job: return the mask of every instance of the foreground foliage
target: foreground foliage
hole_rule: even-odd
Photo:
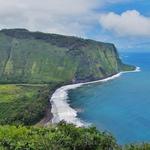
[[[150,150],[150,144],[144,143],[142,144],[133,144],[124,146],[122,150]]]
[[[97,131],[95,127],[87,128],[77,128],[73,125],[68,125],[62,122],[56,127],[41,128],[35,127],[28,127],[17,126],[19,127],[13,126],[0,126],[0,148],[3,150],[97,150],[95,149],[102,150],[108,150],[117,149],[118,147],[115,140],[111,135]]]
[[[98,131],[95,127],[91,127],[87,128],[82,127],[78,128],[71,124],[67,124],[63,122],[62,122],[56,126],[42,127],[35,127],[15,126],[11,126],[7,125],[3,126],[0,126],[0,150],[150,150],[150,144],[130,145],[122,146],[122,147],[117,144],[114,138],[114,137],[107,133]]]

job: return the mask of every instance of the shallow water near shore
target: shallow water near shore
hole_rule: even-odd
[[[71,107],[78,111],[78,117],[82,120],[88,123],[95,125],[98,129],[110,132],[114,135],[120,144],[133,143],[150,141],[150,130],[149,132],[150,126],[150,53],[122,53],[121,57],[125,63],[132,64],[141,67],[141,72],[123,74],[119,77],[113,80],[108,81],[103,83],[97,83],[85,85],[76,89],[69,91],[69,95],[70,103]]]

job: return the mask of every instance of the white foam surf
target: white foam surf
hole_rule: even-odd
[[[58,123],[63,120],[67,122],[68,123],[72,123],[78,126],[82,126],[86,124],[78,118],[77,115],[78,112],[72,108],[70,106],[68,102],[68,91],[72,89],[75,89],[82,86],[83,85],[92,84],[90,83],[106,82],[110,80],[112,80],[118,77],[124,73],[134,72],[138,72],[140,71],[140,67],[138,67],[133,71],[129,71],[121,72],[117,74],[107,78],[100,80],[94,81],[83,83],[74,84],[63,86],[57,89],[53,94],[50,100],[52,107],[51,111],[53,115],[53,117],[51,121],[53,123]]]

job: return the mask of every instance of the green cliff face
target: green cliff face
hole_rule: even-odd
[[[53,34],[46,34],[38,32],[30,32],[24,29],[11,29],[9,30],[1,30],[0,33],[0,83],[39,83],[62,82],[75,82],[95,80],[109,76],[121,71],[134,69],[134,67],[123,64],[119,58],[118,54],[114,45],[112,44],[99,42],[73,37],[59,35]]]

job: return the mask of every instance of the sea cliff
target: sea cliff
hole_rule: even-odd
[[[49,34],[38,32],[30,32],[25,29],[5,29],[0,31],[0,83],[45,83],[58,82],[71,83],[84,82],[96,80],[110,76],[115,74],[121,71],[131,70],[135,67],[123,64],[119,57],[118,53],[114,45],[110,43],[105,43],[91,40],[68,36],[59,35],[55,34]]]
[[[54,91],[61,86],[70,84],[100,80],[111,76],[123,71],[130,71],[136,68],[133,66],[127,65],[122,62],[120,58],[116,48],[114,44],[95,41],[89,39],[77,38],[77,37],[37,32],[31,32],[25,29],[4,29],[0,31],[0,83],[3,90],[0,94],[1,109],[0,114],[0,123],[5,124],[14,124],[19,123],[27,125],[34,124],[40,121],[49,111],[47,106],[51,107],[51,104],[47,104],[49,103],[48,93],[51,96]],[[45,120],[50,120],[46,117],[43,122],[45,123]],[[7,86],[2,85],[7,83]],[[13,84],[15,86],[10,86]],[[20,114],[20,110],[22,111]],[[10,111],[3,111],[8,110]]]

